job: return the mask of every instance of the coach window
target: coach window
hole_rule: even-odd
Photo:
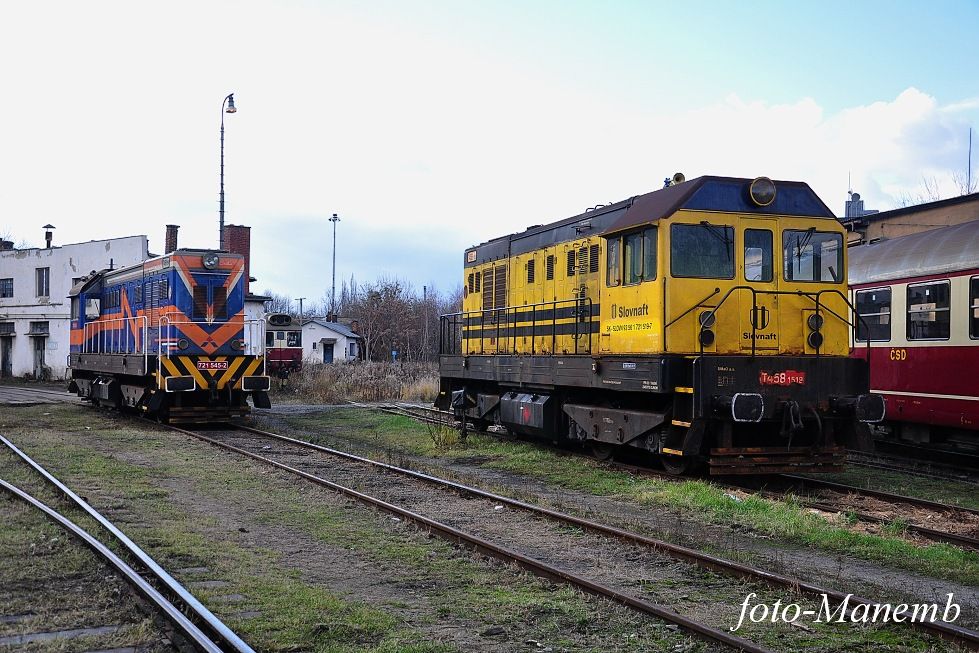
[[[734,229],[730,226],[711,224],[705,221],[699,224],[673,224],[671,230],[671,272],[674,277],[687,277],[729,279],[734,279]]]
[[[769,282],[773,281],[773,234],[770,230],[746,229],[744,236],[744,267],[746,281]]]
[[[619,238],[612,238],[607,240],[607,285],[611,287],[619,286],[621,282],[621,265],[620,244],[621,242]]]
[[[974,339],[979,339],[979,277],[972,277],[970,280],[970,290],[969,294],[970,300],[969,327],[970,333],[970,337]]]
[[[909,340],[948,340],[950,333],[950,302],[949,281],[944,281],[914,285],[909,285],[907,291],[907,336]]]
[[[786,281],[837,283],[843,280],[843,239],[840,233],[818,232],[813,228],[806,230],[787,230],[783,232],[783,261],[784,277]]]
[[[855,340],[866,342],[869,328],[869,337],[871,341],[889,341],[891,337],[891,302],[892,292],[890,288],[880,288],[876,289],[857,291],[855,295],[855,306],[858,317],[855,326]]]

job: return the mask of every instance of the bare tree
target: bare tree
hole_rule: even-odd
[[[965,195],[973,193],[979,190],[979,176],[975,175],[969,180],[966,179],[967,174],[959,173],[955,173],[953,176],[953,182],[959,192],[959,195]]]

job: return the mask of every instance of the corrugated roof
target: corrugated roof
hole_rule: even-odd
[[[861,284],[919,276],[949,273],[964,270],[979,268],[979,220],[952,226],[945,227],[851,248],[849,252],[849,281],[851,285]]]

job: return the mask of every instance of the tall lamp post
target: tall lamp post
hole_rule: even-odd
[[[235,113],[236,109],[232,92],[222,102],[220,133],[220,184],[219,207],[219,245],[221,250],[225,250],[224,225],[225,204],[224,181],[224,117],[225,113]]]
[[[331,301],[331,305],[330,309],[331,319],[335,318],[336,309],[335,300],[335,273],[336,251],[336,223],[340,221],[338,216],[335,212],[329,220],[333,223],[333,245],[332,268],[332,278]]]
[[[304,325],[303,324],[303,318],[304,314],[303,307],[303,303],[306,298],[305,297],[295,298],[299,303],[299,318],[300,326]]]

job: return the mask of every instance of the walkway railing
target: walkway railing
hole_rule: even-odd
[[[486,354],[488,339],[490,353],[523,353],[551,355],[556,351],[558,336],[570,336],[574,344],[574,353],[590,353],[592,349],[593,319],[593,301],[588,297],[449,314],[440,316],[440,335],[439,348],[440,354]],[[517,351],[518,338],[530,338],[530,351]],[[550,339],[550,349],[538,351],[538,339]]]

